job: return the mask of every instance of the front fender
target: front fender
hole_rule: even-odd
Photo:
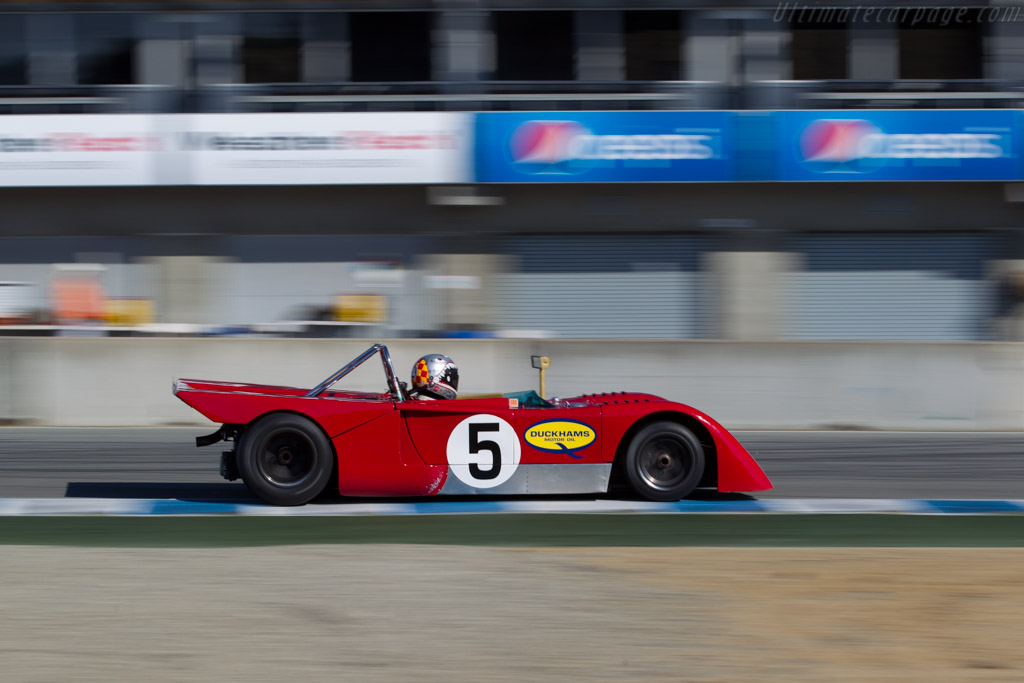
[[[770,480],[751,455],[729,431],[711,417],[690,406],[650,396],[646,398],[610,401],[603,404],[603,422],[605,434],[604,458],[606,462],[612,462],[628,438],[641,425],[657,419],[675,420],[691,428],[699,427],[707,432],[713,442],[717,458],[717,490],[721,492],[741,492],[767,490],[773,488]]]
[[[721,492],[742,492],[768,490],[773,488],[769,478],[747,450],[731,433],[716,421],[701,412],[691,408],[689,414],[695,418],[709,431],[715,444],[718,465],[717,490]]]

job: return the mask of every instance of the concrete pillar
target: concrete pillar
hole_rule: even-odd
[[[1018,15],[1011,14],[1007,16],[1017,16],[1017,21],[998,21],[987,25],[988,34],[985,40],[985,69],[982,77],[989,79],[1001,79],[1017,81],[1024,80],[1024,11],[1019,7],[1008,6],[1002,9],[1006,12],[1018,11]]]
[[[73,19],[72,15],[50,11],[45,13],[37,12],[26,15],[26,47],[28,55],[28,80],[31,85],[40,86],[64,86],[77,84],[77,62]]]
[[[222,295],[219,268],[222,259],[197,256],[154,257],[150,262],[157,268],[157,277],[155,301],[157,319],[163,323],[188,324],[216,324],[224,322],[218,319],[217,307]]]
[[[781,338],[784,332],[786,301],[786,274],[794,271],[798,264],[798,255],[782,252],[735,252],[712,252],[705,257],[704,269],[710,285],[710,299],[715,316],[716,337],[724,339],[745,340],[768,340]]]
[[[478,331],[494,329],[494,321],[491,315],[495,276],[507,271],[504,256],[491,254],[435,254],[425,256],[422,265],[425,272],[424,285],[432,300],[432,309],[436,311],[435,324],[442,329]]]
[[[724,19],[721,13],[704,11],[688,11],[683,24],[686,34],[681,46],[684,80],[718,82],[728,84],[736,84],[739,80],[739,69],[740,39],[735,30],[737,22]]]
[[[140,84],[169,86],[177,88],[187,87],[187,66],[186,61],[188,57],[187,45],[184,41],[167,39],[144,39],[137,42],[135,49],[135,82]]]
[[[438,38],[435,42],[433,66],[433,80],[449,82],[470,82],[480,80],[486,80],[495,68],[495,39],[489,26],[488,15],[484,12],[470,10],[450,9],[443,12],[438,16],[436,29]]]
[[[199,86],[215,84],[240,83],[244,81],[243,67],[240,57],[242,34],[241,16],[234,14],[215,15],[209,23],[196,23],[194,42],[196,82]]]
[[[761,81],[788,80],[792,77],[791,60],[789,55],[790,33],[788,25],[773,20],[770,13],[765,12],[762,16],[746,18],[743,21],[741,52],[742,64],[742,80],[746,83]]]
[[[994,336],[999,341],[1024,341],[1024,259],[1003,259],[990,261],[988,274],[996,292],[996,310],[993,318]]]
[[[623,20],[621,11],[576,11],[575,16],[576,59],[575,71],[577,80],[586,81],[622,81],[625,76],[625,49],[623,37]]]
[[[188,61],[190,54],[189,46],[185,39],[185,28],[188,24],[188,19],[182,15],[150,14],[143,14],[136,17],[134,24],[137,39],[134,50],[134,82],[139,84],[168,86],[180,89],[190,87]]]
[[[848,74],[851,79],[872,80],[896,80],[899,76],[899,54],[898,25],[893,22],[882,22],[859,19],[848,23],[849,44],[848,61]]]
[[[302,34],[302,72],[301,77],[304,82],[342,82],[351,80],[351,44],[348,13],[307,13],[303,15]]]

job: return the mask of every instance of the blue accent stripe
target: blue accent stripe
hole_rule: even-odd
[[[999,500],[930,500],[926,502],[934,508],[937,513],[948,514],[981,514],[1004,513],[1016,513],[1024,510],[1024,505],[1021,501]]]
[[[255,503],[138,499],[53,498],[49,499],[0,499],[0,516],[49,515],[115,515],[119,516],[182,515],[331,516],[390,516],[472,514],[601,514],[616,513],[653,514],[735,514],[740,513],[787,514],[1024,514],[1024,500],[820,499],[800,499],[686,500],[664,503],[634,500],[481,500],[453,501],[441,498],[410,503],[362,502],[357,499],[340,503],[294,507],[279,507]]]
[[[240,514],[239,505],[231,504],[212,502],[185,501],[173,500],[155,500],[150,502],[149,515],[199,515],[222,514]]]
[[[700,501],[683,500],[670,504],[674,508],[673,512],[684,513],[727,513],[750,512],[761,512],[766,510],[761,501],[755,500],[720,501]]]
[[[468,512],[476,514],[483,513],[499,513],[508,512],[507,503],[498,501],[483,501],[455,502],[439,500],[435,501],[412,504],[414,514],[458,514]]]

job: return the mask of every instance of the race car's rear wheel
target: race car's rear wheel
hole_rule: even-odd
[[[255,494],[268,503],[279,505],[302,505],[313,499],[326,488],[333,470],[334,455],[330,442],[320,429],[308,419],[298,415],[284,413],[267,416],[257,421],[244,431],[237,452],[237,462],[240,475],[247,487]]]
[[[635,434],[626,451],[626,469],[629,482],[636,493],[648,499],[659,501],[674,501],[686,496],[696,488],[702,478],[705,464],[703,448],[699,440],[689,429],[675,422],[661,421],[646,426]]]

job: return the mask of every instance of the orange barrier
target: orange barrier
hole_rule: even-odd
[[[54,316],[59,321],[101,321],[106,319],[106,300],[103,288],[98,280],[90,278],[57,278],[52,281],[51,286]]]

